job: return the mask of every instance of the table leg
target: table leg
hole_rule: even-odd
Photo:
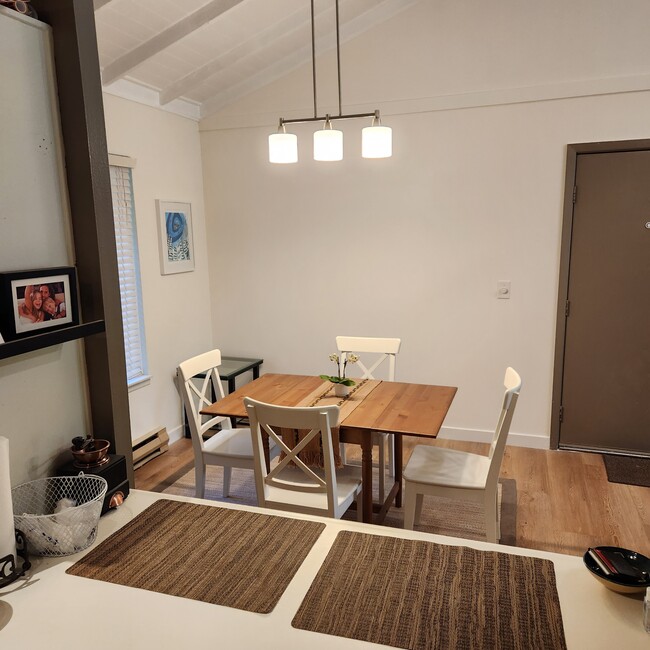
[[[372,523],[373,518],[372,483],[372,440],[371,431],[366,434],[368,435],[364,435],[361,442],[362,460],[362,514],[363,522],[368,523]]]
[[[395,503],[396,507],[402,507],[402,479],[403,457],[403,444],[402,435],[396,433],[394,436],[394,477],[395,481],[398,485],[398,490],[395,499]]]

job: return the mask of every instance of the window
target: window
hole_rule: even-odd
[[[147,372],[147,363],[139,267],[139,261],[132,180],[133,160],[125,157],[110,155],[110,173],[121,301],[127,376],[129,388],[149,379]]]

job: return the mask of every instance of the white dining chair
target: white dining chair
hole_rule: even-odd
[[[248,398],[244,398],[252,433],[255,467],[256,486],[259,506],[309,514],[340,518],[356,498],[358,518],[361,513],[361,474],[358,467],[345,466],[339,469],[335,469],[331,428],[338,424],[339,406],[311,407],[291,407],[271,405]],[[314,441],[319,441],[322,450],[323,468],[310,467],[304,463],[298,454]],[[264,454],[262,437],[265,433],[284,452],[279,461],[267,471]],[[280,429],[301,430],[307,432],[293,447],[284,440]]]
[[[231,469],[236,468],[255,470],[250,428],[234,428],[229,418],[218,416],[212,417],[203,415],[199,412],[213,402],[213,395],[218,399],[225,397],[218,369],[221,364],[221,352],[216,349],[186,360],[178,365],[179,376],[182,383],[181,392],[189,424],[194,454],[196,497],[203,499],[205,492],[206,465],[223,466],[223,496],[228,496],[230,491]],[[222,429],[214,431],[213,435],[204,440],[204,433],[220,424]],[[280,451],[271,443],[270,448],[270,458],[276,457]]]
[[[379,371],[386,367],[386,371],[382,379],[390,381],[395,381],[395,373],[396,357],[401,347],[401,339],[394,338],[362,337],[336,336],[337,348],[340,354],[345,355],[353,353],[360,357],[356,364],[361,372],[360,379],[376,379]],[[385,499],[385,475],[394,476],[394,440],[391,434],[380,432],[373,432],[372,440],[373,446],[377,446],[379,454],[378,465],[380,469],[378,480],[379,498],[382,503]],[[341,444],[341,452],[343,460],[347,463],[345,444]],[[386,459],[386,447],[388,447],[388,454]],[[352,371],[349,365],[347,370]]]
[[[484,504],[487,541],[496,543],[500,537],[500,516],[497,491],[499,475],[507,438],[522,382],[518,373],[508,366],[504,380],[505,391],[501,411],[489,451],[487,456],[445,448],[421,445],[416,446],[404,470],[404,527],[412,530],[420,519],[424,495],[460,499]]]

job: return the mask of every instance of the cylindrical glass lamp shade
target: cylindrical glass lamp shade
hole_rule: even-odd
[[[286,133],[274,133],[269,136],[269,161],[272,163],[295,163],[298,161],[297,138],[296,134]]]
[[[342,131],[325,128],[325,129],[314,132],[313,139],[314,160],[319,161],[340,161],[343,157],[343,135]]]
[[[370,126],[362,129],[362,157],[367,158],[386,158],[392,156],[392,128],[384,126]]]

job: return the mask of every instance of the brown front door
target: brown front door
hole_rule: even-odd
[[[576,157],[575,198],[571,236],[563,367],[559,437],[559,447],[604,451],[608,450],[650,455],[650,150],[608,153],[578,153]]]

